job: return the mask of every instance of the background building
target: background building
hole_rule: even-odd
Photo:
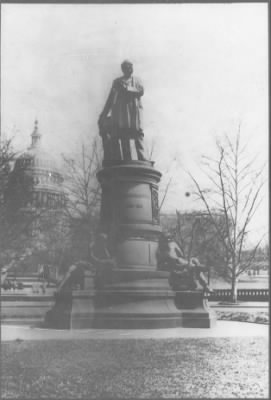
[[[40,263],[54,264],[59,262],[59,258],[63,252],[66,244],[68,234],[64,211],[65,209],[66,197],[64,187],[64,179],[56,160],[46,151],[42,145],[42,136],[39,131],[38,126],[38,121],[35,121],[34,131],[31,135],[31,144],[29,148],[16,158],[13,169],[9,175],[7,187],[5,194],[5,202],[7,206],[7,215],[9,230],[8,234],[9,238],[9,242],[6,247],[6,252],[13,261],[13,265],[12,269],[19,271],[30,272],[38,272]],[[18,261],[14,263],[14,258]]]
[[[62,208],[65,203],[65,198],[63,186],[63,177],[54,158],[47,152],[43,148],[41,140],[42,136],[39,132],[38,127],[38,122],[36,119],[34,130],[31,135],[32,141],[30,146],[27,151],[20,155],[16,160],[14,168],[10,175],[7,194],[9,203],[11,200],[22,212],[33,208],[38,209],[57,209]],[[18,195],[18,189],[24,187],[23,196]]]

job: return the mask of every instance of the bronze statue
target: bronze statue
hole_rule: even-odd
[[[144,136],[142,122],[142,107],[141,98],[145,92],[141,82],[137,77],[133,76],[133,65],[130,61],[126,60],[121,65],[123,75],[114,80],[110,93],[99,119],[98,123],[101,135],[103,139],[105,134],[109,136],[102,141],[105,146],[113,144],[113,159],[120,159],[121,153],[118,147],[120,139],[123,160],[132,160],[131,156],[130,139],[134,139],[138,160],[145,160],[143,142]],[[107,147],[105,150],[105,158],[109,155],[112,160],[112,155],[108,154]]]
[[[204,292],[212,293],[204,274],[209,269],[202,265],[197,258],[191,258],[190,261],[185,258],[182,251],[177,243],[169,236],[161,234],[157,255],[158,269],[166,270],[170,272],[169,282],[174,290],[195,290],[203,287]]]

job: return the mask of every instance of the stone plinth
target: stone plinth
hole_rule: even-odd
[[[207,328],[211,326],[214,320],[201,291],[189,292],[181,292],[176,296],[176,292],[172,290],[169,284],[169,272],[158,270],[156,256],[161,229],[159,221],[158,184],[161,177],[160,172],[153,168],[153,162],[132,161],[128,163],[119,163],[107,165],[96,174],[102,188],[102,197],[100,225],[101,231],[107,234],[109,239],[109,249],[116,259],[117,265],[113,270],[108,269],[99,288],[89,285],[82,291],[73,291],[67,299],[67,306],[59,293],[56,299],[55,311],[51,310],[47,316],[47,322],[50,326],[50,321],[57,325],[56,321],[63,319],[63,326],[74,329],[92,328],[115,329],[146,329],[178,327],[182,326]],[[67,314],[69,321],[67,325]],[[193,302],[188,301],[192,298]]]
[[[139,269],[156,270],[156,253],[158,244],[158,240],[161,230],[159,222],[158,190],[158,186],[161,176],[160,172],[154,169],[151,162],[131,161],[129,164],[125,163],[108,166],[102,169],[97,175],[102,188],[101,223],[101,229],[109,235],[110,244],[117,259],[119,269]]]
[[[198,291],[175,292],[171,290],[167,290],[159,288],[147,288],[144,284],[142,288],[130,287],[114,289],[100,290],[74,290],[69,293],[58,293],[56,296],[56,302],[53,308],[46,313],[45,325],[49,327],[53,327],[57,329],[87,329],[91,328],[102,329],[150,329],[184,327],[210,328],[216,323],[215,313],[209,308],[207,300],[203,297],[203,293]]]
[[[182,320],[181,326],[185,327],[196,328],[210,328],[214,326],[216,322],[216,318],[215,311],[211,310],[208,304],[208,300],[205,296],[203,292],[198,290],[193,290],[191,291],[179,291],[175,293],[175,304],[178,310],[181,312]]]

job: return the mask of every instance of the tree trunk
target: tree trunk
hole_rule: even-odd
[[[237,303],[237,286],[236,277],[234,273],[233,272],[232,279],[231,295],[231,299],[233,303]]]

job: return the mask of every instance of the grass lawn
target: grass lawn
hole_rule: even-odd
[[[250,311],[249,308],[246,312],[228,311],[215,311],[218,320],[224,320],[237,321],[244,322],[248,322],[264,324],[269,324],[269,312],[256,312],[253,310]]]
[[[125,339],[121,340],[102,340],[23,342],[8,342],[2,344],[1,359],[2,364],[1,383],[1,398],[71,398],[75,399],[88,398],[191,398],[268,398],[268,339],[260,337],[243,338],[220,338],[144,340]]]

